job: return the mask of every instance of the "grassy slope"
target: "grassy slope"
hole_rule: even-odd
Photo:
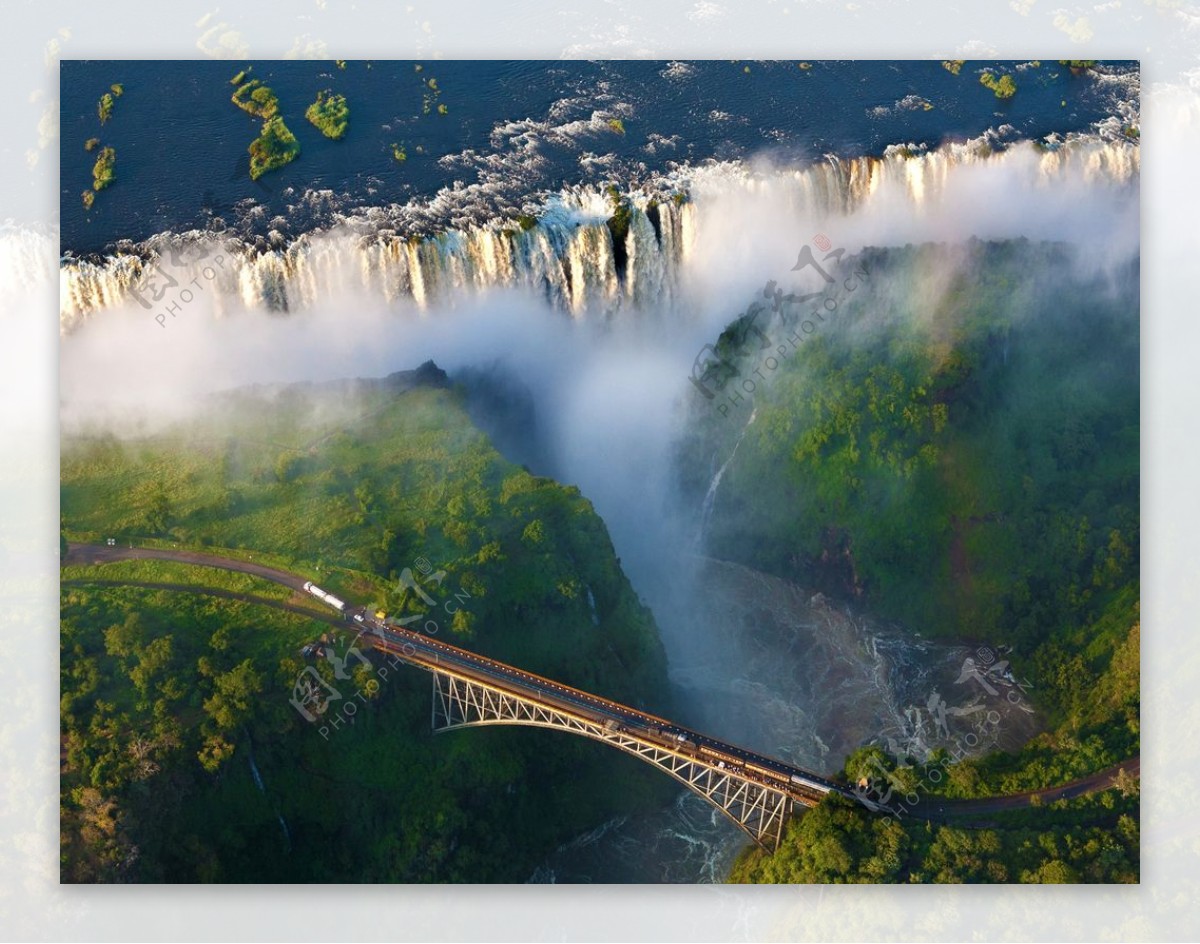
[[[297,649],[329,628],[303,617],[225,600],[145,589],[63,588],[64,877],[77,880],[522,880],[549,848],[606,817],[660,795],[666,784],[641,765],[599,746],[541,731],[489,729],[430,737],[428,679],[414,670],[394,672],[353,722],[324,739],[288,703],[301,662]],[[577,490],[529,475],[503,460],[468,420],[452,390],[423,387],[399,395],[377,385],[350,390],[295,389],[227,396],[203,418],[134,444],[106,438],[63,443],[61,513],[72,537],[224,548],[316,576],[326,587],[404,616],[430,611],[412,590],[398,588],[395,577],[422,558],[447,573],[441,587],[426,585],[437,602],[464,591],[470,626],[439,620],[450,640],[631,702],[660,708],[664,662],[652,621],[621,572],[603,524]],[[288,592],[242,575],[156,562],[125,562],[64,571],[64,577],[195,583],[284,599]],[[256,788],[248,763],[252,749],[267,791]]]
[[[722,494],[709,531],[713,552],[859,601],[924,633],[1010,645],[1017,674],[1034,679],[1033,696],[1052,727],[1018,754],[953,765],[950,776],[922,791],[974,797],[1064,782],[1126,758],[1138,750],[1138,336],[1136,270],[1110,278],[1091,274],[1062,247],[1018,242],[953,248],[930,246],[863,253],[869,276],[855,294],[761,384],[754,403],[758,411],[722,481]],[[715,407],[718,401],[702,403],[682,455],[692,490],[702,496],[714,456],[725,457],[750,409],[740,405],[725,419]],[[795,835],[778,855],[793,871],[801,853]],[[778,880],[779,871],[764,865],[737,873],[743,878]],[[739,362],[748,377],[762,358],[752,353]],[[722,338],[727,352],[740,333],[737,323]],[[776,343],[790,334],[776,323],[767,332]],[[1037,828],[1054,830],[1054,813],[1046,812]]]

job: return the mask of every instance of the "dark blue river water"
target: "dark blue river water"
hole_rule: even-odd
[[[1055,63],[967,62],[955,76],[937,61],[773,62],[549,61],[350,61],[341,69],[330,61],[63,61],[61,79],[61,227],[63,248],[76,254],[104,252],[120,240],[140,241],[158,232],[210,228],[288,238],[366,207],[413,206],[405,235],[535,210],[543,195],[575,183],[618,183],[622,189],[647,184],[679,166],[763,156],[781,163],[807,163],[832,153],[842,157],[877,154],[890,144],[936,145],[1009,125],[1018,138],[1089,130],[1132,93],[1122,78],[1136,80],[1136,62],[1105,62],[1100,73],[1075,74]],[[247,149],[262,123],[231,104],[231,78],[243,68],[269,85],[280,99],[281,114],[301,145],[299,159],[252,182]],[[324,88],[347,96],[351,126],[343,141],[329,141],[303,117],[305,109]],[[117,150],[116,179],[86,212],[80,194],[90,187],[95,154],[83,146],[93,136]],[[1019,92],[1003,102],[978,81],[984,68],[1013,74]],[[110,119],[101,127],[96,101],[115,82],[125,87]],[[395,144],[406,151],[403,163],[392,155]]]

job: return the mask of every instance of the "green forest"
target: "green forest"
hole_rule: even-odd
[[[62,879],[69,882],[428,881],[523,881],[553,847],[617,814],[661,803],[673,793],[668,780],[601,745],[534,729],[488,728],[431,735],[429,676],[411,667],[387,668],[379,653],[349,658],[354,634],[328,622],[335,615],[306,596],[253,576],[171,562],[128,561],[63,567],[61,638]],[[210,399],[196,417],[141,440],[81,435],[63,441],[61,497],[64,541],[191,547],[308,573],[325,588],[400,616],[427,614],[421,625],[453,642],[626,702],[661,712],[666,668],[655,625],[622,573],[604,524],[580,493],[506,462],[469,420],[458,393],[431,364],[381,381],[244,390]],[[317,722],[305,720],[289,700],[306,665],[343,694]],[[345,657],[348,679],[338,680],[329,660],[306,661],[300,649],[323,636]],[[453,596],[463,604],[432,626],[434,603]],[[422,561],[435,572],[416,588],[403,576],[422,573]]]
[[[923,793],[955,799],[1012,793],[1065,783],[1138,755],[1139,743],[1139,339],[1137,262],[1114,274],[1062,245],[1019,241],[865,251],[838,270],[844,280],[820,319],[803,309],[763,304],[732,323],[715,345],[724,384],[711,401],[697,397],[678,466],[697,507],[716,467],[731,455],[707,534],[709,552],[826,592],[926,636],[1006,647],[1018,675],[1030,679],[1044,730],[1019,752],[948,764],[949,776],[922,785]],[[845,881],[877,874],[885,881],[1050,881],[1039,865],[1017,866],[1035,831],[1043,844],[1074,816],[1073,807],[1046,807],[1018,825],[980,834],[910,822],[887,823],[831,804],[801,818],[776,858],[752,856],[734,873],[743,881]],[[1100,817],[1120,832],[1123,852],[1065,853],[1044,860],[1062,881],[1136,881],[1136,798]],[[991,872],[954,869],[946,844],[971,846],[985,837],[1000,864]],[[891,757],[868,746],[899,782],[917,782],[923,758]],[[840,851],[822,862],[811,857],[825,838]],[[747,378],[754,393],[731,396]],[[858,780],[853,756],[842,776]]]
[[[922,797],[923,809],[888,818],[833,797],[793,821],[778,852],[745,851],[730,876],[736,882],[1127,882],[1139,880],[1137,778],[1095,794],[973,817],[953,812],[952,801],[1042,790],[1105,770],[1139,755],[1139,356],[1137,263],[1114,273],[1058,243],[973,242],[864,251],[835,270],[860,273],[810,331],[800,329],[809,312],[765,305],[729,325],[714,350],[736,373],[711,401],[697,396],[677,456],[684,501],[699,509],[716,469],[729,459],[706,533],[709,553],[821,592],[926,637],[1003,648],[1017,675],[1029,680],[1042,731],[1018,751],[973,758],[891,756],[870,742],[844,760],[843,782],[887,780]],[[62,874],[64,881],[522,881],[555,846],[616,815],[660,805],[676,791],[669,778],[602,746],[543,731],[495,728],[431,735],[428,678],[413,668],[385,671],[378,653],[345,664],[349,678],[300,652],[318,638],[345,654],[354,637],[308,596],[245,574],[146,559],[90,566],[71,558],[62,569]],[[665,659],[654,622],[625,577],[604,524],[581,493],[504,460],[467,414],[466,395],[432,365],[381,380],[250,388],[211,397],[189,419],[139,439],[80,433],[62,441],[62,542],[194,548],[308,575],[329,591],[396,616],[434,618],[435,596],[465,603],[431,626],[450,642],[669,717]],[[358,701],[352,715],[306,721],[291,700],[306,669]],[[739,402],[728,395],[749,376],[758,382]],[[928,818],[921,813],[945,802],[951,813]]]
[[[730,880],[737,883],[1038,883],[1137,883],[1139,872],[1138,793],[1111,790],[1089,797],[1056,803],[1046,808],[994,815],[968,826],[938,824],[914,818],[878,817],[843,797],[833,798],[790,822],[784,842],[774,856],[750,849],[735,863]]]

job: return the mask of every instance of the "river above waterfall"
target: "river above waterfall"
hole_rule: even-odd
[[[389,223],[404,235],[425,234],[533,212],[548,193],[579,183],[644,182],[681,165],[765,155],[785,163],[821,163],[825,156],[879,155],[892,143],[934,148],[946,141],[972,138],[1003,125],[1022,138],[1087,131],[1130,94],[1122,83],[1137,74],[1135,62],[1106,62],[1106,76],[1076,76],[1056,63],[968,62],[953,74],[936,61],[591,61],[272,61],[89,61],[63,61],[61,83],[62,245],[77,255],[106,252],[122,240],[142,241],[160,232],[221,228],[248,236],[294,236],[359,213]],[[259,124],[230,101],[236,76],[266,83],[278,97],[280,113],[301,146],[298,159],[252,181],[247,150]],[[329,141],[304,118],[305,107],[325,88],[347,97],[350,128],[341,140]],[[88,184],[96,157],[84,144],[98,134],[117,154],[116,179],[86,208],[78,195]],[[1002,103],[978,83],[982,71],[999,65],[1017,73],[1021,93]],[[97,100],[115,82],[123,87],[106,122],[97,122]]]
[[[816,247],[831,272],[868,252],[937,244],[940,264],[900,271],[873,295],[881,315],[915,292],[912,322],[959,308],[953,275],[964,246],[985,241],[1072,245],[1099,268],[1137,251],[1140,160],[1136,63],[1071,70],[1052,62],[992,63],[1021,90],[1003,102],[979,81],[987,63],[708,63],[254,63],[247,75],[271,85],[301,148],[296,160],[250,181],[247,148],[258,126],[231,101],[231,77],[250,63],[74,63],[63,66],[60,302],[62,428],[150,414],[149,423],[186,414],[213,392],[245,385],[385,376],[433,359],[479,408],[477,422],[508,460],[579,490],[605,522],[621,568],[655,618],[668,659],[673,721],[830,777],[856,748],[869,743],[920,761],[941,747],[959,756],[1018,747],[1039,729],[1036,691],[1013,703],[995,679],[1015,687],[1031,654],[937,638],[915,620],[901,627],[876,617],[848,590],[852,605],[765,572],[800,573],[753,556],[769,520],[789,521],[789,497],[760,505],[736,542],[720,540],[721,517],[787,467],[786,459],[740,470],[755,442],[718,423],[756,422],[750,401],[718,403],[698,380],[725,328],[776,289],[811,299],[834,275],[799,264]],[[747,839],[719,811],[682,789],[660,808],[596,823],[549,855],[527,879],[539,882],[721,882]],[[304,105],[326,87],[346,94],[352,118],[344,141],[328,141],[303,119]],[[80,202],[100,144],[116,150],[116,182]],[[97,125],[95,95],[120,87],[112,116]],[[763,369],[790,349],[775,335]],[[801,433],[780,420],[776,439],[790,443]],[[973,632],[969,618],[940,632]],[[587,587],[593,629],[601,623]],[[797,495],[813,485],[796,473]]]

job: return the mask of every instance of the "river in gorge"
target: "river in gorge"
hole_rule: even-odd
[[[355,121],[391,134],[350,140],[363,171],[347,176],[331,143],[305,140],[305,158],[248,191],[244,140],[230,136],[186,152],[221,169],[190,189],[175,186],[180,164],[159,168],[134,146],[157,130],[159,111],[132,107],[152,86],[149,66],[129,65],[129,123],[114,123],[124,172],[140,183],[104,193],[90,216],[73,196],[65,205],[59,270],[62,397],[73,409],[64,426],[131,405],[178,413],[204,394],[245,384],[385,376],[432,358],[455,379],[495,366],[525,387],[538,435],[491,436],[508,459],[580,488],[607,524],[623,568],[657,622],[667,654],[674,718],[682,725],[830,776],[865,742],[922,759],[938,747],[974,754],[1022,745],[1040,724],[1027,704],[1011,704],[988,673],[1019,672],[1022,654],[924,637],[921,626],[895,626],[860,608],[730,561],[703,540],[731,453],[713,458],[706,490],[683,512],[671,445],[687,427],[682,402],[697,356],[771,280],[788,278],[800,247],[834,245],[852,255],[870,247],[1028,238],[1078,243],[1102,262],[1114,243],[1136,245],[1140,148],[1124,129],[1137,126],[1138,73],[1129,63],[1081,78],[1028,64],[1013,108],[998,121],[994,102],[935,63],[890,67],[873,84],[915,83],[959,108],[938,108],[901,86],[870,102],[843,66],[736,68],[739,81],[760,72],[813,123],[830,124],[809,102],[845,102],[841,137],[809,141],[799,120],[783,123],[771,97],[748,91],[742,109],[764,107],[764,117],[737,123],[723,110],[696,109],[681,90],[729,87],[720,63],[588,66],[584,73],[499,64],[485,100],[455,99],[452,114],[475,123],[407,132],[413,153],[400,176],[392,144],[403,126],[394,99],[359,95]],[[529,877],[530,882],[721,882],[748,841],[719,811],[683,789],[662,808],[601,823],[558,848]],[[225,67],[210,65],[205,81],[174,75],[167,105],[187,112],[182,133],[200,136],[233,113]],[[64,155],[64,179],[88,176],[85,124],[95,106],[77,83],[64,110],[63,135],[80,145]],[[412,63],[365,72],[355,82],[391,81],[411,93]],[[791,90],[805,76],[828,83],[826,98],[797,98]],[[470,78],[468,66],[446,63],[443,85]],[[271,80],[284,92],[293,67],[277,63]],[[296,71],[297,89],[332,80]],[[418,162],[418,143],[440,159]]]
[[[928,641],[780,579],[734,564],[693,557],[699,591],[654,608],[668,651],[670,681],[682,724],[829,776],[840,769],[847,754],[864,743],[908,747],[920,756],[940,746],[976,755],[994,747],[1017,747],[1037,729],[1035,715],[1006,703],[1000,688],[993,697],[969,670],[971,664],[1003,660],[1005,654],[980,646]],[[721,812],[682,787],[674,802],[650,813],[614,819],[558,848],[530,878],[534,882],[722,882],[748,839]],[[976,723],[991,710],[1003,719],[980,738]]]

